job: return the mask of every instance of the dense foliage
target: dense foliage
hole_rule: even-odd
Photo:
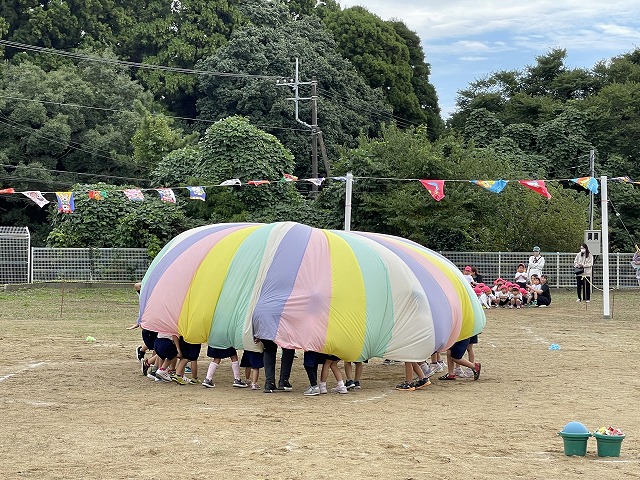
[[[432,71],[418,36],[399,20],[382,20],[362,7],[343,9],[336,1],[294,0],[195,0],[167,1],[95,0],[53,1],[13,0],[0,3],[0,38],[30,47],[0,46],[0,187],[48,192],[76,190],[76,213],[59,215],[53,205],[41,209],[21,195],[0,195],[0,225],[29,225],[35,243],[59,246],[143,246],[153,255],[167,240],[184,229],[204,223],[230,221],[298,221],[326,228],[343,228],[344,182],[328,178],[316,194],[308,182],[284,182],[284,173],[310,178],[311,130],[295,119],[292,89],[275,81],[293,78],[296,57],[300,63],[300,81],[317,80],[318,121],[333,176],[355,174],[352,208],[353,228],[401,235],[440,250],[528,250],[535,243],[547,250],[575,251],[588,224],[588,194],[569,179],[589,175],[589,158],[593,150],[597,175],[640,177],[637,149],[640,138],[640,48],[587,68],[567,68],[565,49],[552,49],[521,70],[492,72],[459,92],[457,110],[445,126],[429,76]],[[640,226],[637,186],[610,183],[611,205],[619,215],[611,220],[612,248],[629,251]],[[512,182],[498,195],[470,184],[468,179],[548,179],[551,201]],[[154,190],[145,190],[146,202],[131,202],[122,195],[124,185],[142,188],[175,187],[177,204],[162,202]],[[416,179],[446,179],[445,198],[436,203]],[[184,187],[207,185],[207,201],[190,201]],[[271,181],[259,186],[217,187],[231,178]],[[311,124],[311,101],[299,100],[299,120]],[[90,188],[110,192],[102,202],[87,198]],[[310,85],[300,85],[299,97],[310,97]]]

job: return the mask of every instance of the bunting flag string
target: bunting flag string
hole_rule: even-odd
[[[81,192],[52,192],[30,191],[16,191],[13,187],[0,188],[0,195],[22,194],[42,208],[50,202],[43,195],[55,193],[58,205],[58,211],[62,213],[73,213],[75,209],[75,201],[78,194],[85,193],[92,201],[102,201],[115,192],[122,192],[128,200],[140,202],[145,200],[144,191],[155,190],[159,195],[161,201],[176,204],[176,197],[174,189],[187,188],[190,200],[206,201],[206,188],[247,185],[257,186],[283,182],[308,182],[321,187],[327,178],[307,178],[302,179],[290,174],[284,174],[279,180],[251,180],[244,183],[238,178],[228,179],[216,185],[167,187],[163,188],[134,188],[107,190],[92,190]],[[440,202],[445,196],[444,188],[446,182],[469,182],[493,193],[499,193],[503,191],[510,180],[499,179],[495,180],[424,179],[361,177],[353,177],[353,182],[364,180],[418,182],[426,189],[434,200]],[[550,200],[551,195],[547,189],[546,182],[551,181],[561,182],[570,181],[594,193],[598,194],[599,182],[595,177],[577,177],[577,178],[542,180],[513,180]],[[627,176],[609,178],[610,181],[634,184],[640,185],[640,183]],[[328,178],[334,181],[346,182],[347,178],[343,176],[337,176]]]

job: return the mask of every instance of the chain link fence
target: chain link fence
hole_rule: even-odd
[[[531,252],[440,252],[462,270],[466,265],[475,266],[484,279],[484,283],[492,284],[495,279],[499,277],[512,281],[519,263],[527,265]],[[548,278],[549,287],[575,287],[576,283],[573,265],[576,253],[553,252],[540,252],[545,259],[544,273]],[[631,264],[633,253],[611,253],[609,257],[609,279],[610,289],[639,288],[639,283]],[[596,288],[602,288],[603,276],[602,256],[596,256],[593,269],[592,282]]]
[[[0,226],[0,284],[19,283],[29,283],[29,265],[30,243],[30,234],[27,227],[20,227]]]

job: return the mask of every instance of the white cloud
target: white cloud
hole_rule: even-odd
[[[462,56],[457,58],[459,59],[457,60],[469,62],[473,62],[484,61],[489,60],[489,57],[473,56]]]

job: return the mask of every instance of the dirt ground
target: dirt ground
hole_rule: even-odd
[[[591,304],[576,304],[572,295],[555,293],[553,306],[547,309],[493,310],[487,312],[488,322],[476,351],[483,368],[480,380],[433,381],[431,386],[416,392],[400,392],[393,388],[403,377],[403,365],[386,366],[377,358],[364,368],[363,389],[344,395],[302,396],[307,384],[300,354],[294,365],[293,392],[270,394],[231,387],[230,362],[225,360],[216,374],[214,389],[154,382],[141,375],[134,353],[140,330],[126,331],[138,312],[132,289],[65,291],[47,289],[0,293],[0,394],[2,409],[0,441],[0,479],[196,479],[213,478],[258,479],[495,479],[625,479],[640,478],[640,371],[635,363],[640,356],[639,291],[615,294],[613,319],[603,320],[601,297],[597,294]],[[565,457],[558,431],[571,420],[581,421],[591,430],[612,424],[626,433],[620,458],[597,458],[595,438],[589,440],[586,457]],[[548,350],[552,343],[560,344],[561,350]],[[201,373],[209,363],[201,357]],[[96,342],[85,341],[90,334]]]

